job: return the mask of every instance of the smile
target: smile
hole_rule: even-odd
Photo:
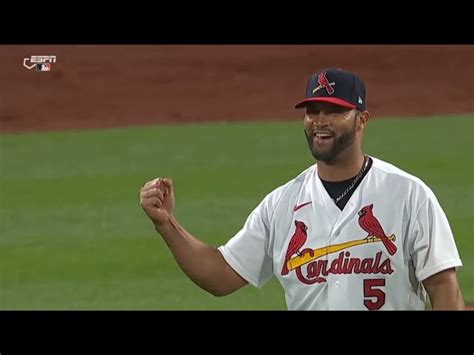
[[[313,134],[317,139],[323,140],[332,138],[334,135],[333,133],[329,131],[324,131],[320,130],[318,131],[314,131]]]

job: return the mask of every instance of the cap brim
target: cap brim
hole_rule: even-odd
[[[326,102],[334,104],[340,106],[352,109],[356,108],[356,105],[353,104],[341,99],[333,97],[310,97],[312,98],[307,98],[298,103],[294,106],[295,109],[302,108],[306,107],[307,103],[310,102]]]

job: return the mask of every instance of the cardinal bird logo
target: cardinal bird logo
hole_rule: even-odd
[[[364,207],[358,212],[359,218],[359,224],[362,229],[368,233],[367,238],[374,237],[380,238],[385,247],[390,255],[394,255],[396,253],[397,249],[396,245],[388,238],[379,222],[372,212],[373,208],[373,204]]]
[[[326,72],[319,74],[318,79],[318,83],[320,87],[324,87],[329,95],[332,95],[334,92],[334,88],[331,86],[336,84],[334,82],[330,83],[326,76]]]
[[[285,259],[281,273],[281,275],[287,275],[289,272],[287,265],[288,262],[294,254],[300,256],[300,249],[305,243],[307,239],[307,230],[308,228],[303,221],[295,221],[295,231],[289,243],[285,258]]]

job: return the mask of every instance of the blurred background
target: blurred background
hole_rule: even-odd
[[[218,299],[195,286],[183,273],[139,206],[138,195],[143,183],[157,176],[173,176],[177,202],[176,215],[185,228],[204,241],[217,246],[224,243],[240,229],[251,211],[267,193],[294,177],[313,162],[303,135],[302,112],[292,109],[295,102],[304,97],[306,83],[311,73],[326,67],[338,67],[358,73],[367,83],[367,102],[372,118],[365,135],[365,151],[420,177],[433,189],[448,217],[464,264],[458,275],[466,302],[474,305],[474,247],[472,242],[474,213],[474,164],[472,139],[474,128],[474,46],[290,45],[92,45],[2,45],[0,51],[2,63],[0,105],[0,309],[286,309],[284,295],[277,282],[271,281],[260,290],[248,286],[233,295]],[[35,63],[36,55],[55,55],[55,62]]]

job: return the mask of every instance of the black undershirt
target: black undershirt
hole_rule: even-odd
[[[336,182],[321,180],[326,190],[333,200],[334,199],[344,192],[349,186],[356,176],[349,178],[351,179]],[[336,204],[341,211],[342,211],[344,207],[354,192],[360,184],[370,169],[373,163],[372,158],[368,157],[369,161],[368,162],[367,168],[364,173],[359,180],[351,190]]]

